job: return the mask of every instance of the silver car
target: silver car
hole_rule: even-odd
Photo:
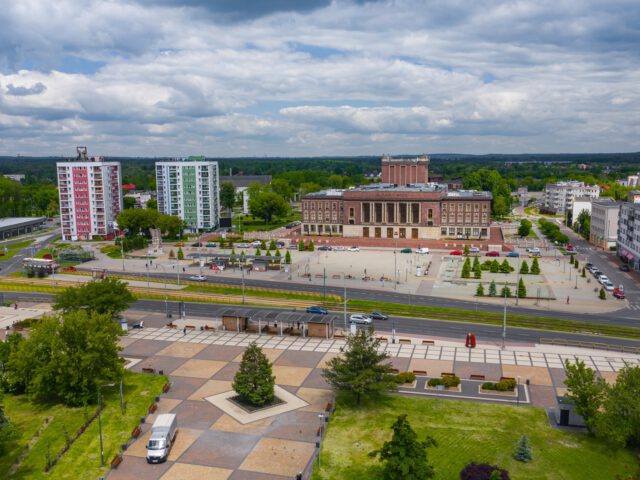
[[[373,322],[370,316],[363,314],[352,314],[350,317],[350,323],[361,324],[369,325]]]

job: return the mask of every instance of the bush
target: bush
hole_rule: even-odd
[[[532,450],[527,436],[523,435],[520,439],[513,454],[513,459],[526,463],[530,462],[532,459]]]
[[[413,383],[416,379],[416,375],[412,372],[407,371],[405,372],[401,372],[397,374],[395,378],[397,383],[401,384],[410,383],[408,384]]]
[[[435,387],[439,385],[443,385],[447,388],[457,388],[460,384],[460,378],[454,375],[452,376],[448,375],[441,378],[432,378],[428,380],[427,385],[431,387]]]
[[[442,385],[442,379],[438,378],[430,378],[427,383],[427,385],[431,387],[435,387],[439,385]]]
[[[481,464],[473,462],[465,466],[460,475],[460,480],[490,480],[494,471],[497,471],[500,476],[496,477],[500,480],[510,480],[508,472],[500,467],[487,464]]]
[[[599,292],[599,299],[604,300],[606,300],[606,293],[604,289],[602,287]]]
[[[511,379],[505,379],[495,383],[491,382],[487,382],[483,383],[481,388],[485,390],[505,391],[511,391],[515,390],[516,385],[516,381]]]
[[[485,295],[484,288],[482,284],[483,283],[479,283],[476,290],[476,296],[477,296],[481,297]]]

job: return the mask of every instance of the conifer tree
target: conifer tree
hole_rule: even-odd
[[[532,461],[532,450],[527,436],[523,435],[518,442],[515,450],[513,454],[513,458],[518,461],[526,463]]]
[[[528,264],[525,259],[525,261],[522,262],[520,269],[520,274],[528,274],[529,272],[529,268]]]
[[[479,283],[476,290],[476,296],[482,297],[485,294],[483,284],[481,283]]]
[[[492,280],[490,284],[489,291],[489,295],[490,297],[494,297],[497,296],[497,287],[495,281],[496,280]]]
[[[530,273],[536,275],[540,274],[541,272],[537,257],[534,257],[530,270]]]
[[[274,392],[275,378],[272,374],[272,368],[271,364],[260,348],[254,341],[247,348],[243,354],[239,369],[235,375],[232,387],[242,402],[259,407],[266,405],[272,402],[275,397]]]
[[[520,278],[517,289],[517,294],[518,298],[526,298],[527,294],[526,285],[525,287],[524,280]]]
[[[471,274],[471,265],[470,260],[467,256],[463,265],[461,275],[462,278],[469,278],[471,277],[470,272]]]

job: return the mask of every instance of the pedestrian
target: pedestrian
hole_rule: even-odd
[[[145,264],[145,268],[147,268],[148,270],[149,266],[146,262]]]
[[[183,272],[184,274],[186,270],[185,271],[185,267],[182,268]]]
[[[567,296],[566,303],[569,304],[570,302],[570,298],[571,297]]]
[[[183,335],[186,336],[186,330],[187,332],[186,325],[183,329]]]
[[[300,330],[300,322],[297,322],[297,329]]]
[[[18,305],[16,301],[14,304],[14,309],[17,310],[18,309]]]
[[[151,259],[150,261],[150,265],[153,265],[153,261]]]

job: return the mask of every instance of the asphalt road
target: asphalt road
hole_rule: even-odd
[[[434,296],[417,295],[395,292],[391,286],[388,291],[370,290],[355,288],[347,288],[347,299],[354,299],[374,301],[381,301],[411,305],[420,305],[469,310],[471,316],[476,311],[503,313],[503,306],[478,302],[443,298]],[[600,314],[589,314],[547,310],[539,310],[508,305],[508,314],[518,314],[586,322],[640,327],[640,311],[634,311],[626,309]],[[299,283],[297,282],[261,280],[245,278],[244,282],[247,287],[259,287],[319,293],[323,292],[322,280],[314,279],[310,282]],[[219,276],[207,277],[207,283],[214,283],[238,286],[242,284],[242,279]],[[344,293],[344,288],[326,286],[326,293],[342,297]],[[176,274],[166,274],[153,272],[148,275],[156,279],[167,278],[172,280],[176,279]],[[146,279],[146,273],[127,272],[128,275],[136,275]],[[115,270],[108,273],[118,274],[123,272]]]
[[[473,332],[480,341],[491,341],[500,342],[502,338],[502,326],[497,326],[458,322],[402,317],[393,317],[386,321],[374,321],[374,327],[381,332],[391,332],[395,327],[397,337],[403,334],[451,338],[463,340],[468,332]],[[612,345],[622,345],[640,347],[640,341],[589,335],[544,331],[539,330],[507,327],[507,334],[506,339],[508,343],[538,343],[543,338],[606,343]],[[185,306],[186,316],[213,317],[218,316],[224,310],[238,307],[227,305],[194,303],[187,302]],[[176,318],[179,313],[178,302],[167,302],[166,308],[164,300],[138,300],[132,305],[131,309],[159,313],[165,313],[165,308]],[[50,300],[52,296],[48,294],[11,292],[2,294],[5,300],[14,300],[22,298]],[[247,307],[241,307],[251,311],[254,317],[261,315],[267,316],[271,312],[278,313],[284,310],[270,307]],[[164,323],[164,319],[156,325],[146,325],[159,327]]]
[[[59,232],[55,232],[49,232],[49,234],[35,235],[27,237],[19,237],[6,242],[2,246],[20,242],[26,239],[33,239],[40,238],[45,235],[47,235],[39,242],[41,246],[37,248],[31,246],[23,248],[10,259],[8,260],[2,260],[0,256],[0,276],[7,276],[17,271],[21,270],[23,259],[34,255],[39,249],[44,248],[54,239],[60,236]]]

